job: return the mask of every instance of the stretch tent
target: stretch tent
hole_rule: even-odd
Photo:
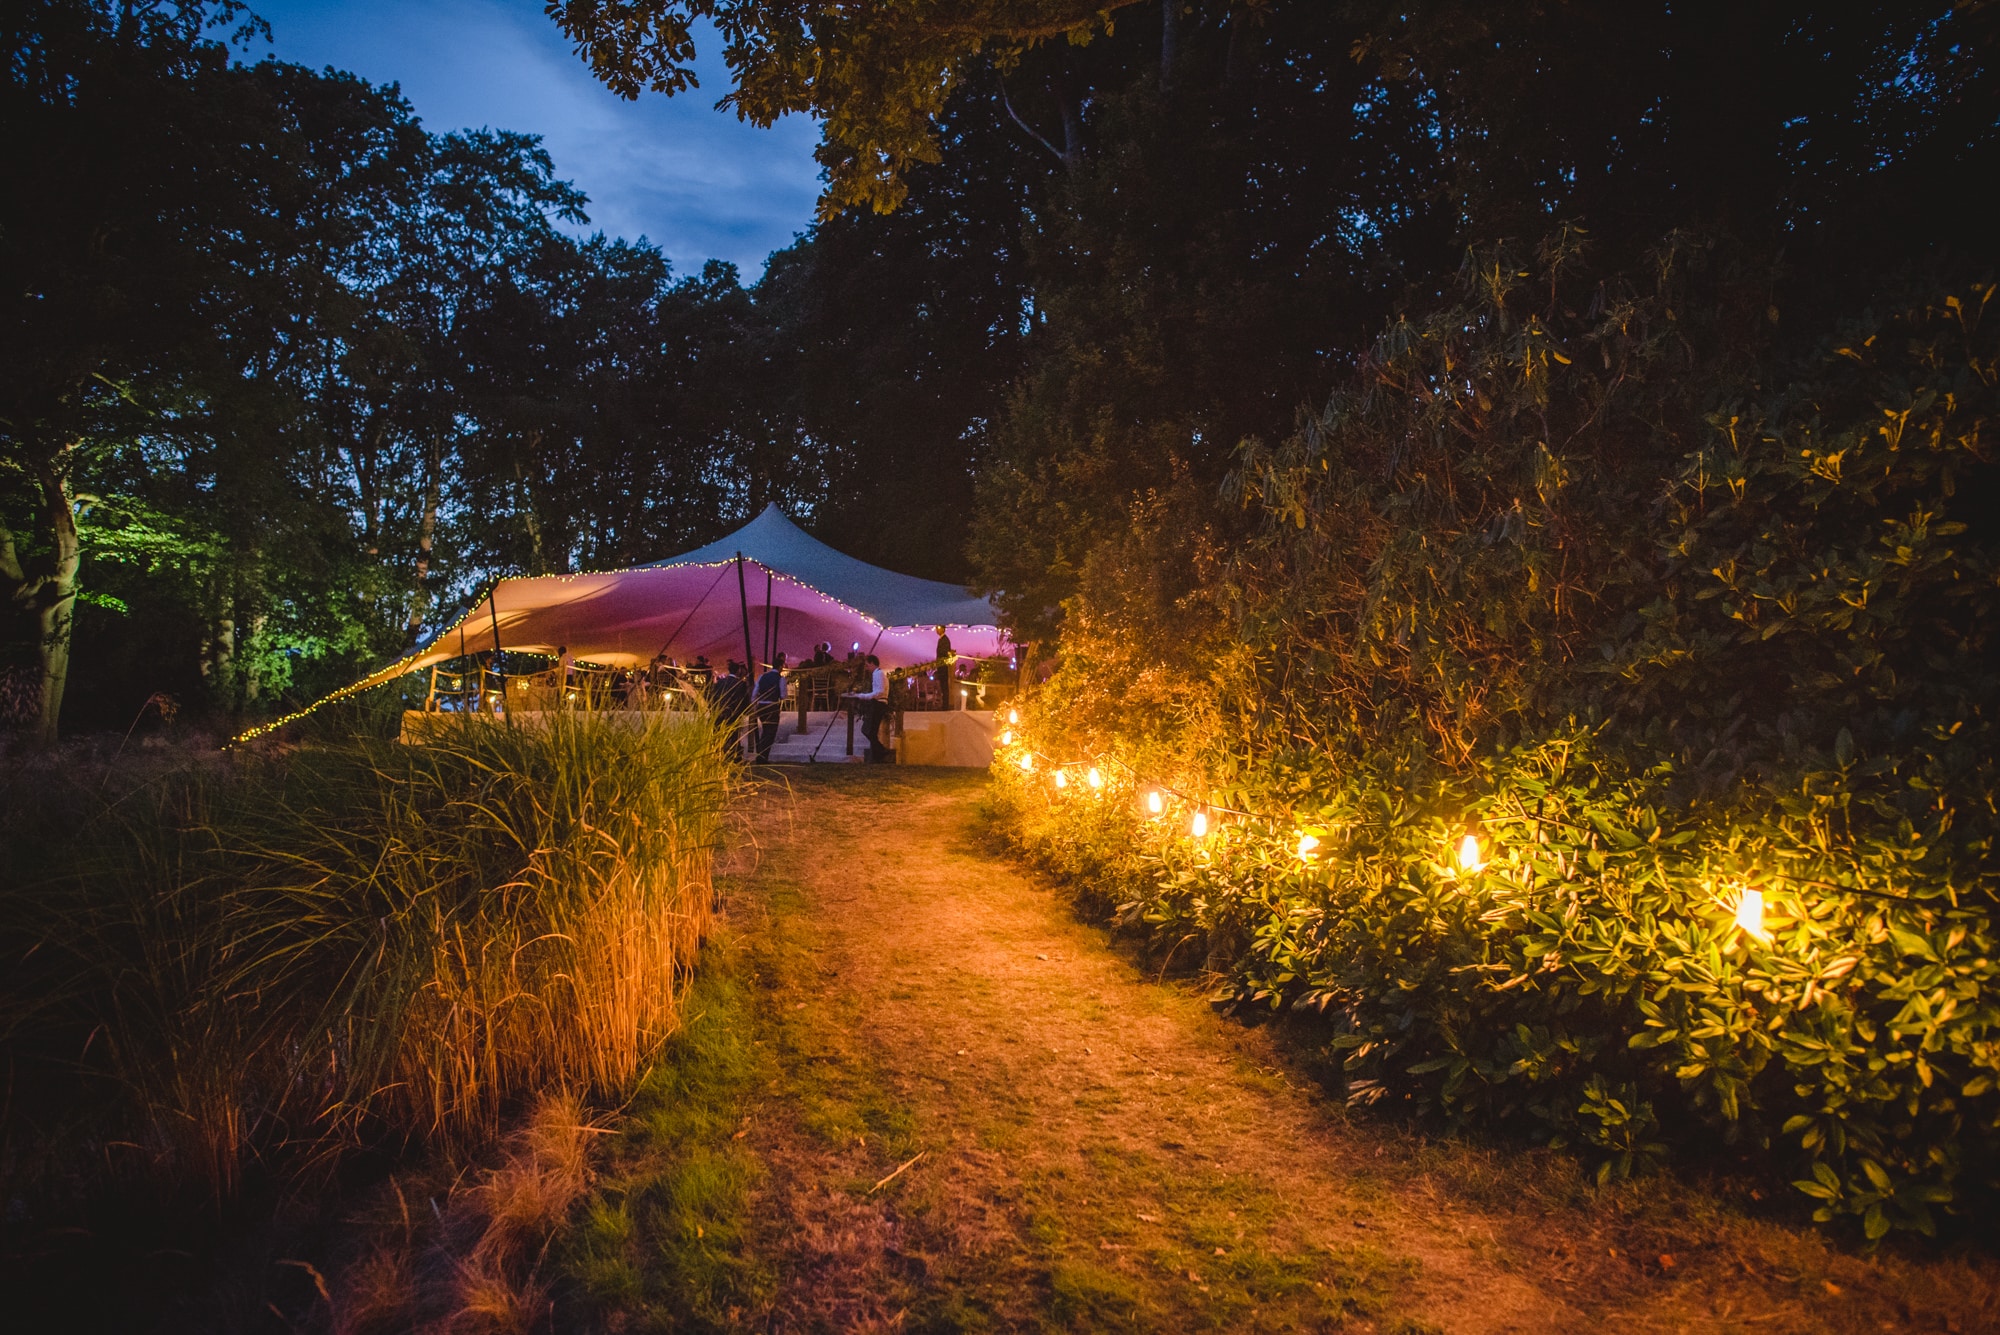
[[[565,646],[575,659],[614,666],[644,665],[662,652],[686,663],[703,654],[715,664],[744,657],[746,612],[752,655],[763,658],[768,615],[772,647],[797,662],[822,641],[830,641],[838,658],[855,644],[892,667],[928,662],[935,656],[935,625],[946,625],[958,654],[998,657],[1009,649],[990,602],[953,585],[898,574],[849,557],[804,533],[771,504],[749,524],[717,542],[657,564],[609,572],[500,579],[490,596],[420,649],[341,693],[353,693],[444,661],[495,648],[552,655]]]

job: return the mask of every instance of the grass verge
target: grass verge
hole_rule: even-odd
[[[0,1053],[8,1076],[0,1170],[8,1210],[0,1277],[69,1328],[144,1328],[216,1321],[211,1300],[303,1311],[327,1285],[315,1271],[299,1294],[261,1299],[267,1279],[236,1283],[217,1273],[231,1239],[280,1237],[279,1218],[316,1219],[347,1189],[418,1162],[473,1166],[543,1098],[622,1099],[642,1064],[680,1024],[683,987],[711,914],[710,864],[732,778],[708,725],[687,715],[625,722],[574,714],[532,729],[444,719],[417,748],[354,732],[271,753],[201,760],[130,783],[45,762],[39,781],[0,821],[0,960]],[[257,1263],[313,1270],[291,1249]],[[208,1315],[162,1316],[184,1302]]]
[[[778,1072],[777,1054],[759,1035],[767,1032],[771,1016],[757,986],[786,956],[783,942],[724,924],[711,937],[686,999],[687,1022],[642,1077],[603,1159],[601,1174],[564,1249],[563,1262],[583,1308],[601,1320],[619,1317],[615,1324],[702,1331],[731,1328],[745,1313],[768,1303],[776,1279],[748,1245],[748,1198],[762,1166],[747,1140],[751,1102]]]

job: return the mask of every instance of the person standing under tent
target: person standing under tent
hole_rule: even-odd
[[[835,662],[831,650],[831,642],[818,642],[815,647],[805,679],[808,696],[806,704],[809,710],[831,708],[835,693],[832,670]]]
[[[645,688],[644,694],[648,704],[664,707],[676,683],[678,673],[674,660],[663,651],[653,658],[642,675]]]
[[[882,763],[890,758],[890,752],[881,739],[881,729],[887,717],[889,689],[887,675],[876,655],[868,654],[863,661],[871,676],[871,689],[860,696],[863,706],[864,734],[869,744],[868,763]]]
[[[941,709],[950,710],[956,707],[954,699],[954,684],[952,671],[954,659],[953,648],[945,626],[939,624],[936,628],[938,636],[936,651],[937,664],[934,677],[939,692]]]
[[[559,645],[556,654],[556,663],[551,671],[552,677],[554,707],[558,709],[572,707],[575,703],[570,694],[575,673],[574,659],[566,645]]]
[[[743,720],[750,703],[750,693],[743,665],[733,659],[727,661],[725,671],[709,682],[707,695],[725,737],[725,752],[738,759],[743,757]]]
[[[787,656],[781,651],[775,654],[775,659],[757,679],[752,694],[752,706],[756,731],[755,761],[759,764],[770,764],[770,752],[777,738],[785,693],[784,669]]]

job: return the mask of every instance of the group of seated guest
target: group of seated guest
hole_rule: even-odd
[[[591,668],[577,663],[565,645],[557,647],[555,666],[529,678],[538,686],[557,693],[564,704],[574,707],[597,708],[645,708],[666,705],[670,696],[677,693],[691,697],[704,694],[714,674],[705,655],[684,666],[663,652],[645,666],[608,669]]]
[[[721,718],[732,754],[768,764],[788,699],[804,713],[845,709],[860,723],[869,761],[893,759],[888,732],[891,715],[903,709],[963,708],[962,690],[977,674],[978,660],[958,658],[941,626],[936,660],[893,674],[856,642],[842,659],[836,657],[830,642],[815,643],[811,655],[790,669],[782,652],[754,678],[744,662],[729,658],[718,671],[703,654],[684,664],[663,651],[643,666],[607,668],[578,663],[566,646],[557,646],[551,667],[513,678],[521,693],[513,696],[509,678],[490,668],[454,674],[434,673],[431,708],[452,708],[447,700],[464,699],[459,708],[624,710],[670,709],[698,701]],[[478,683],[498,676],[502,689],[484,690]],[[448,695],[438,692],[439,680],[449,681]]]
[[[754,677],[742,661],[728,658],[719,670],[702,654],[685,663],[663,652],[644,665],[606,670],[578,664],[565,645],[557,647],[554,666],[533,676],[561,708],[624,709],[672,708],[672,696],[703,702],[726,722],[738,754],[750,753],[767,763],[788,698],[810,712],[851,707],[862,727],[871,760],[882,761],[891,755],[884,730],[893,708],[962,709],[961,691],[976,667],[975,660],[958,660],[944,627],[939,627],[937,660],[893,680],[877,658],[854,643],[843,658],[836,658],[830,641],[816,643],[810,656],[789,669],[783,652]]]

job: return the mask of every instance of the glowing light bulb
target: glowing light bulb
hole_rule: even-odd
[[[1011,745],[1013,738],[1011,730],[1003,730],[999,736],[999,740],[1002,745]]]
[[[1303,861],[1311,861],[1320,841],[1311,834],[1301,833],[1296,846],[1296,856]]]
[[[1161,793],[1157,791],[1147,793],[1147,806],[1150,813],[1156,815],[1160,814],[1163,810],[1163,798]]]
[[[1734,917],[1734,923],[1748,935],[1762,943],[1767,944],[1773,939],[1764,924],[1765,902],[1763,892],[1757,889],[1746,888],[1741,891]]]
[[[1010,725],[1018,725],[1019,721],[1018,711],[1010,708],[1007,716],[1007,720]]]
[[[1033,758],[1031,754],[1024,753],[1020,758],[1019,763],[1024,772],[1032,772],[1033,768]]]
[[[1105,783],[1100,771],[1094,766],[1087,770],[1086,779],[1091,789],[1101,789]]]
[[[1191,818],[1191,834],[1193,838],[1200,839],[1205,837],[1208,831],[1208,820],[1205,812],[1196,811]]]
[[[1458,848],[1457,859],[1460,870],[1470,873],[1476,873],[1482,869],[1485,864],[1481,856],[1480,844],[1477,835],[1467,834],[1461,840]]]
[[[1055,786],[1059,789],[1064,789],[1067,785],[1067,777],[1064,771],[1058,770],[1055,775]]]

